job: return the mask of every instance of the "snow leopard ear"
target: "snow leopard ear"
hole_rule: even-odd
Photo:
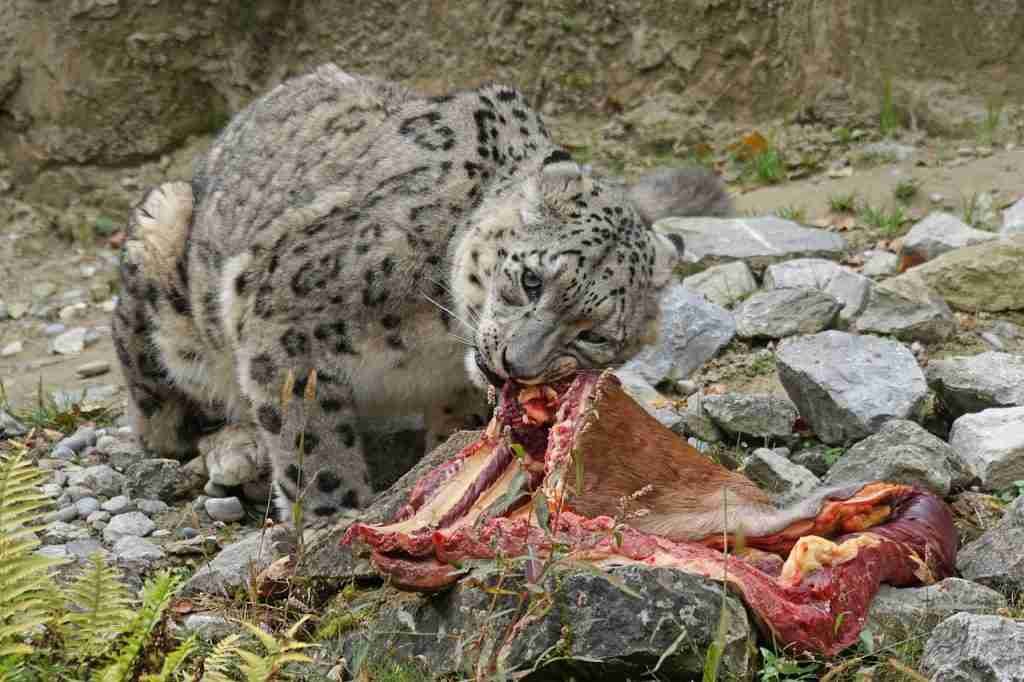
[[[579,165],[572,161],[568,153],[559,150],[549,155],[544,160],[539,179],[539,187],[542,203],[548,208],[560,213],[571,209],[573,199],[588,191],[592,182],[589,177]]]
[[[684,251],[684,245],[683,238],[677,234],[652,230],[650,234],[655,250],[655,258],[652,281],[652,286],[659,289],[668,285],[672,279],[675,268],[681,261]]]

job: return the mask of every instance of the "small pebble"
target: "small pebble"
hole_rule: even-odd
[[[43,517],[46,523],[52,523],[56,521],[68,523],[78,518],[78,509],[73,505],[69,505],[58,510],[47,514]]]
[[[92,526],[97,523],[103,523],[105,526],[111,517],[109,512],[101,510],[97,510],[92,513],[85,519],[88,524]]]
[[[119,439],[109,435],[104,435],[97,440],[96,447],[100,452],[108,452],[119,443]]]
[[[165,555],[163,551],[153,543],[133,535],[128,535],[118,538],[113,547],[113,551],[119,560],[131,562],[133,561],[144,562],[161,560]]]
[[[51,452],[51,457],[62,460],[72,460],[76,455],[74,451],[67,447],[62,445],[57,445]]]
[[[99,376],[108,373],[110,370],[110,363],[105,361],[96,361],[79,366],[76,371],[79,376],[85,378]]]
[[[139,510],[148,515],[154,515],[166,512],[170,508],[167,504],[160,500],[140,499],[136,501],[136,505]]]
[[[52,352],[56,354],[67,355],[73,355],[81,353],[86,346],[86,338],[87,330],[83,327],[77,327],[60,334],[53,339],[52,346]]]
[[[223,498],[211,498],[206,501],[204,507],[209,516],[216,521],[229,522],[239,521],[245,517],[245,511],[240,500],[236,497],[227,497]]]
[[[152,533],[151,537],[158,538],[163,537],[167,537],[171,536],[172,532],[168,529],[158,529]]]
[[[98,499],[94,497],[85,497],[78,500],[75,504],[75,506],[78,511],[78,516],[81,518],[86,518],[96,511],[99,511],[100,503]]]
[[[65,332],[67,328],[64,324],[58,323],[54,323],[52,324],[48,324],[44,329],[44,335],[48,337],[54,337],[59,335]]]
[[[90,488],[80,485],[70,485],[65,489],[64,494],[67,495],[72,502],[76,502],[84,498],[91,497],[95,497],[96,493]]]
[[[155,530],[156,526],[149,518],[140,512],[130,512],[113,517],[103,532],[104,539],[109,543],[113,543],[126,536],[144,537]]]
[[[115,515],[129,512],[135,510],[135,504],[127,495],[118,495],[108,500],[101,505],[101,509]]]
[[[68,479],[66,472],[59,470],[54,470],[51,476],[51,482],[61,487],[66,486]]]
[[[59,319],[65,323],[73,321],[75,319],[82,317],[86,314],[88,307],[86,303],[76,303],[62,308],[61,309],[58,314]]]
[[[22,341],[18,340],[8,344],[1,349],[0,350],[0,357],[10,357],[23,351],[23,345]]]
[[[178,536],[184,539],[190,539],[197,536],[198,532],[195,528],[189,527],[183,527],[178,529]]]
[[[60,496],[62,492],[62,486],[55,483],[48,483],[39,487],[44,496],[56,498]]]

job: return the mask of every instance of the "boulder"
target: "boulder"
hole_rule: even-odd
[[[798,416],[796,408],[788,398],[782,395],[729,393],[718,395],[706,395],[699,401],[704,411],[719,429],[733,437],[742,436],[748,437],[759,443],[765,440],[792,441],[794,437],[793,426]]]
[[[1001,233],[1008,234],[1024,233],[1024,197],[1008,208],[1003,212],[1003,224],[1001,229]]]
[[[783,505],[805,498],[819,485],[820,481],[813,473],[804,467],[791,461],[774,450],[767,448],[756,448],[740,468],[740,472],[744,474],[758,485],[772,494],[778,504]]]
[[[988,682],[1019,682],[1024,679],[1024,623],[1008,618],[992,615],[981,615],[962,613],[950,617],[937,626],[925,644],[921,665],[921,669],[931,682],[963,682],[976,680]]]
[[[676,380],[686,378],[701,365],[716,355],[735,335],[736,327],[731,313],[720,306],[707,301],[701,295],[687,289],[681,283],[668,286],[660,296],[661,316],[657,343],[647,346],[623,367],[628,370],[637,373],[652,385],[656,386],[664,380]]]
[[[289,553],[294,547],[294,531],[284,526],[276,526],[271,528],[253,531],[234,543],[226,547],[213,559],[204,563],[189,579],[182,588],[182,596],[201,593],[223,596],[232,595],[236,588],[243,586],[251,575],[256,575],[274,560]]]
[[[738,305],[734,312],[738,336],[742,338],[759,338],[776,339],[799,334],[811,334],[829,328],[842,307],[841,303],[832,296],[814,289],[772,289],[754,294]]]
[[[986,352],[972,356],[961,356],[930,361],[925,371],[926,379],[940,401],[945,411],[955,419],[965,414],[996,407],[1024,406],[1024,356],[1008,353]]]
[[[730,306],[757,290],[758,286],[748,266],[742,260],[726,264],[712,267],[683,279],[683,286],[702,295],[711,302],[724,307]]]
[[[686,246],[683,258],[687,271],[698,272],[713,266],[735,261],[744,261],[756,273],[762,272],[768,265],[800,257],[840,258],[846,247],[846,241],[836,233],[808,227],[774,216],[753,218],[668,218],[657,222],[655,228],[660,231],[681,236]]]
[[[957,323],[948,305],[921,281],[911,278],[896,277],[875,285],[870,291],[866,305],[860,314],[854,321],[852,327],[857,332],[890,335],[905,341],[920,341],[924,343],[934,343],[944,340],[956,331]]]
[[[1018,497],[1007,508],[999,522],[976,539],[960,549],[957,556],[957,571],[964,578],[987,586],[1007,594],[1020,593],[1024,588],[1024,497]]]
[[[953,487],[961,488],[970,484],[973,477],[955,450],[914,422],[900,419],[893,419],[885,423],[877,433],[866,438],[849,449],[830,468],[823,484],[829,486],[883,480],[910,484],[928,489],[942,496],[947,495]]]
[[[839,322],[843,327],[860,313],[866,303],[868,295],[873,283],[870,279],[846,267],[829,260],[813,258],[802,258],[771,265],[766,268],[764,276],[764,289],[789,288],[808,288],[822,291],[838,300],[843,306],[839,313]]]
[[[178,461],[171,459],[152,458],[135,462],[126,469],[124,491],[131,497],[171,501],[192,496],[201,488],[198,481],[182,472],[182,466]]]
[[[1012,486],[1016,480],[1024,480],[1024,407],[992,408],[976,413],[963,415],[954,422],[950,434],[950,444],[969,468],[981,481],[983,487],[989,490],[998,490]]]
[[[1006,598],[996,591],[982,585],[958,578],[948,578],[935,584],[913,588],[899,588],[883,585],[873,599],[868,615],[866,630],[870,633],[876,648],[893,645],[914,637],[929,634],[942,620],[961,612],[977,614],[991,613],[1006,606]]]
[[[953,308],[972,313],[979,311],[993,312],[1024,309],[1024,298],[1021,294],[1024,289],[1024,233],[958,249],[944,254],[926,263],[912,268],[896,279],[916,277],[921,279]]]
[[[530,679],[640,679],[656,667],[664,679],[700,679],[707,648],[716,635],[722,606],[726,609],[728,623],[720,672],[722,679],[747,679],[752,672],[755,635],[742,604],[731,594],[723,595],[719,582],[675,570],[631,565],[610,568],[610,579],[591,571],[560,570],[542,587],[551,605],[539,610],[527,626],[507,636],[514,619],[524,614],[517,594],[491,593],[471,580],[464,580],[448,591],[432,595],[399,594],[383,600],[372,621],[336,641],[332,654],[353,660],[357,651],[387,652],[388,657],[419,662],[428,678],[469,676],[482,655],[484,665],[500,652],[507,672],[535,671]],[[518,593],[513,577],[505,586]]]
[[[916,264],[931,260],[944,253],[960,248],[992,240],[998,238],[996,234],[970,227],[956,216],[945,212],[933,212],[914,225],[907,235],[903,237],[901,253],[905,261]]]
[[[790,338],[781,342],[776,354],[780,381],[801,415],[824,443],[840,444],[858,440],[878,431],[890,419],[905,419],[919,416],[927,393],[927,383],[912,353],[899,342],[867,335],[857,335],[836,331],[827,331],[815,335]]]

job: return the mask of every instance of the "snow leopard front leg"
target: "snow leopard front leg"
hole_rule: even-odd
[[[291,327],[280,336],[287,352],[262,344],[245,345],[239,350],[241,388],[252,405],[253,421],[257,426],[271,464],[275,495],[280,518],[285,521],[292,521],[295,502],[301,505],[306,522],[314,524],[325,523],[343,509],[366,506],[372,495],[352,388],[345,376],[322,370],[314,372],[312,364],[300,357],[306,333]]]

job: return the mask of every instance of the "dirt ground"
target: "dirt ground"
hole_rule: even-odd
[[[36,402],[40,386],[47,394],[56,389],[79,392],[95,386],[114,385],[120,388],[117,397],[124,400],[123,384],[110,335],[110,314],[100,308],[106,286],[116,286],[116,253],[104,245],[84,246],[63,241],[51,230],[28,221],[0,226],[0,298],[6,305],[43,303],[53,308],[47,321],[27,313],[20,319],[0,322],[0,349],[21,340],[24,350],[10,357],[0,357],[0,378],[10,404],[23,410]],[[856,168],[851,177],[831,178],[825,175],[745,191],[735,187],[737,210],[745,214],[766,214],[784,210],[801,210],[806,223],[824,224],[828,218],[828,197],[853,192],[873,206],[894,206],[893,189],[900,181],[913,178],[919,185],[918,195],[905,210],[914,217],[940,207],[960,213],[963,202],[979,191],[993,193],[998,208],[1024,195],[1024,149],[997,151],[986,157],[958,156],[956,143],[937,141],[920,148],[911,160]],[[60,298],[77,289],[90,304],[81,316],[61,323],[69,329],[79,325],[99,331],[99,340],[77,356],[54,355],[50,349],[51,339],[44,334],[47,326],[58,321],[57,314],[66,303]],[[96,361],[108,361],[111,371],[92,378],[79,378],[77,368]],[[868,228],[854,227],[846,234],[858,245],[870,244],[875,237]],[[41,302],[33,290],[47,281],[55,286],[55,292]],[[758,377],[753,383],[763,390],[766,379]],[[943,200],[935,204],[931,195],[942,195]]]

